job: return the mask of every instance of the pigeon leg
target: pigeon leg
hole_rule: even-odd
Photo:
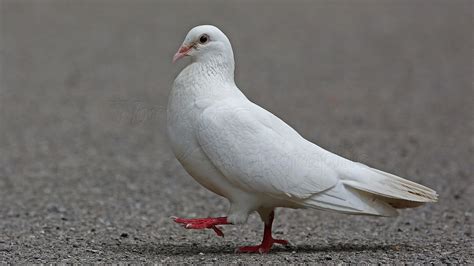
[[[224,235],[221,229],[216,226],[219,225],[232,224],[227,221],[227,217],[207,218],[195,218],[189,219],[174,217],[171,218],[177,223],[183,224],[186,229],[213,229],[215,233],[219,236],[224,237]]]
[[[270,215],[268,223],[265,223],[264,232],[264,234],[262,242],[260,245],[252,246],[244,246],[237,249],[236,252],[251,253],[268,253],[273,245],[274,244],[288,245],[290,243],[286,240],[278,239],[274,239],[272,236],[272,225],[274,217],[274,211],[272,211]]]

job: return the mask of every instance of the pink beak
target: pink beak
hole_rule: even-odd
[[[186,46],[184,45],[179,48],[179,49],[173,57],[173,58],[172,62],[174,63],[178,60],[188,55],[189,54],[187,54],[192,47],[193,46]]]

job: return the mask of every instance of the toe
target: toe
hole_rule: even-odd
[[[188,221],[188,219],[181,218],[173,216],[171,218],[174,222],[179,223],[187,223]]]
[[[277,244],[286,245],[290,244],[289,243],[287,240],[279,239],[274,239],[273,242]]]
[[[223,237],[224,237],[224,233],[222,231],[219,227],[213,225],[211,228],[213,229],[218,236]]]
[[[261,247],[259,246],[242,246],[244,247],[240,247],[235,251],[239,252],[244,253],[255,253],[259,251],[257,250]]]
[[[270,249],[270,247],[266,247],[259,245],[257,246],[247,246],[239,247],[236,251],[236,252],[245,253],[259,253],[261,254],[268,253]]]

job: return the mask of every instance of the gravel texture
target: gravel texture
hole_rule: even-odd
[[[452,0],[386,1],[365,0],[357,1],[252,2],[246,1],[225,4],[209,1],[198,3],[182,1],[162,3],[155,1],[0,1],[0,262],[26,263],[57,262],[139,262],[249,263],[360,262],[383,263],[406,262],[442,263],[473,263],[474,128],[473,105],[472,30],[473,2]],[[307,138],[336,153],[424,184],[440,192],[439,203],[403,211],[398,218],[374,218],[305,210],[279,209],[276,214],[275,235],[289,240],[294,244],[288,248],[277,247],[268,255],[233,254],[236,246],[260,242],[263,226],[254,214],[244,226],[224,226],[225,238],[218,238],[210,231],[188,231],[170,221],[169,216],[202,217],[226,214],[227,202],[196,184],[173,157],[165,135],[165,107],[172,80],[185,63],[171,65],[171,58],[190,28],[201,23],[217,24],[227,33],[233,44],[237,62],[237,83],[249,98],[281,117]]]

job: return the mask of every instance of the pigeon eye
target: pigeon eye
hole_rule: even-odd
[[[209,36],[205,34],[204,34],[200,36],[199,41],[201,44],[204,44],[208,42],[209,38]]]

